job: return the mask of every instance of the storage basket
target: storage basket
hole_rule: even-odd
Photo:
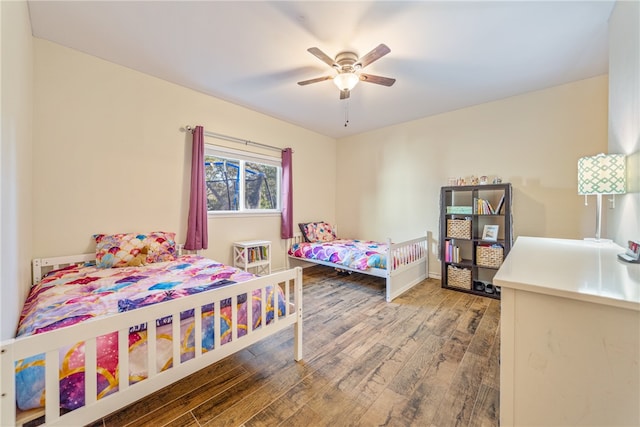
[[[477,246],[476,251],[476,264],[480,266],[498,268],[502,264],[503,258],[503,248],[501,247]]]
[[[470,290],[472,282],[471,277],[471,270],[464,268],[458,268],[454,266],[450,265],[447,268],[447,286]]]
[[[471,220],[447,219],[447,237],[454,238],[471,239]]]

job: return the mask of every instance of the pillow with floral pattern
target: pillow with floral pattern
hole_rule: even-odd
[[[304,237],[306,242],[327,242],[332,241],[336,239],[336,233],[333,226],[331,224],[321,221],[318,222],[300,223],[299,226]]]
[[[108,268],[125,267],[141,252],[145,245],[146,235],[133,233],[123,233],[119,234],[108,235],[104,234],[97,234],[93,236],[96,242],[96,266],[100,268]]]
[[[176,256],[175,233],[158,231],[145,234],[137,233],[122,233],[110,235],[102,234],[96,234],[92,237],[96,240],[96,266],[100,268],[116,268],[129,266],[132,260],[143,251],[143,248],[147,247],[146,264],[175,260]]]
[[[149,247],[147,258],[147,263],[154,263],[159,262],[172,261],[176,259],[176,254],[175,233],[171,232],[166,232],[159,231],[155,232],[152,232],[148,234],[145,240],[145,246]]]

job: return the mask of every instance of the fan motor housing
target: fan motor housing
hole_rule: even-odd
[[[359,68],[357,63],[358,57],[354,52],[350,52],[341,52],[336,55],[335,61],[340,67],[342,72],[352,72]]]

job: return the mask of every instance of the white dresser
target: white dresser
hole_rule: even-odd
[[[617,254],[625,250],[614,243],[597,243],[586,241],[525,237],[519,237],[494,279],[494,283],[502,287],[501,314],[500,426],[578,426],[582,425],[615,426],[640,426],[640,264],[628,264],[617,259]]]

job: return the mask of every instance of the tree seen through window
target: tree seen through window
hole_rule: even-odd
[[[278,209],[278,178],[280,171],[279,167],[252,161],[246,161],[210,155],[205,155],[205,179],[207,187],[207,199],[208,211],[272,210]]]

